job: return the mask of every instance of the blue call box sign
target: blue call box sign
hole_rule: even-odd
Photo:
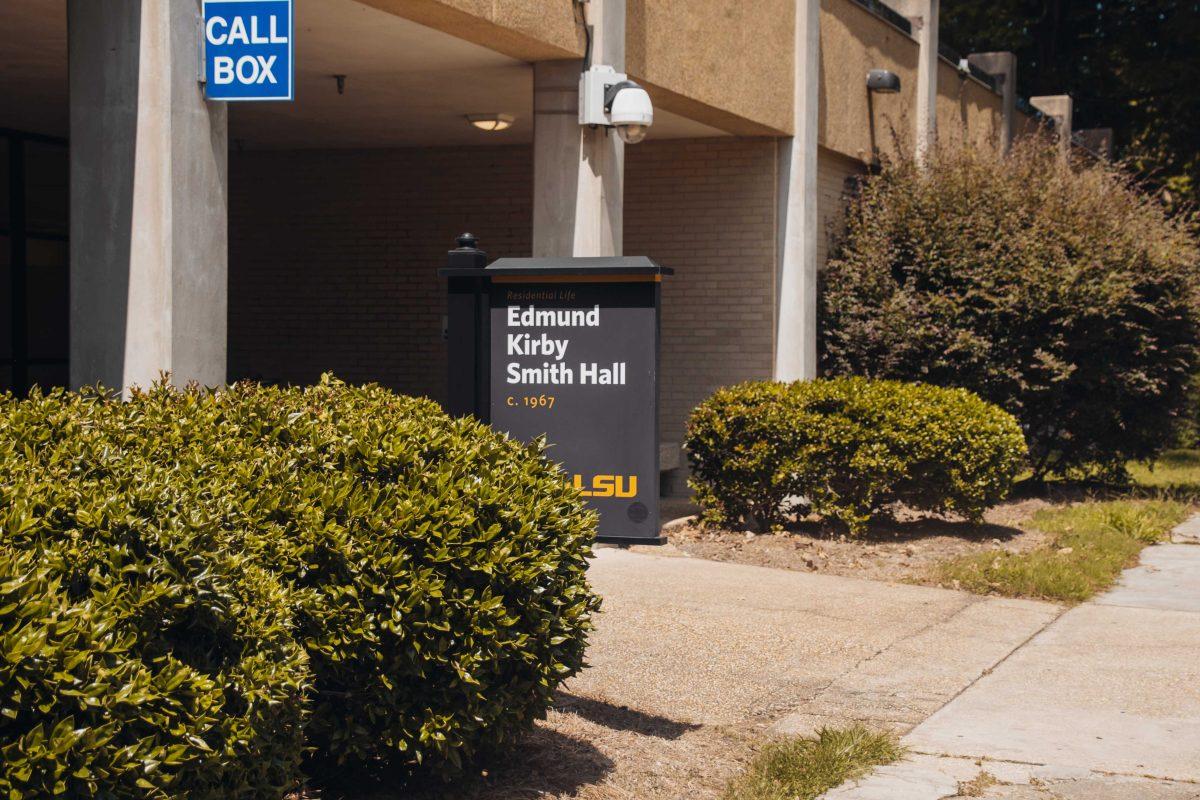
[[[204,57],[206,97],[211,100],[236,101],[289,101],[293,99],[294,45],[293,0],[203,0]]]

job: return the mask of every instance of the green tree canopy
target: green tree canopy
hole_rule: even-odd
[[[1200,47],[1200,3],[1195,0],[1100,0],[1096,2],[1070,2],[1066,0],[947,0],[942,10],[942,38],[962,52],[1013,51],[1018,57],[1018,92],[1023,96],[1068,93],[1075,98],[1076,128],[1113,127],[1118,158],[1128,159],[1150,183],[1161,190],[1170,206],[1200,201]]]

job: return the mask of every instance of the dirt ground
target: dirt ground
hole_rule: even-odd
[[[728,780],[742,768],[766,733],[764,725],[710,726],[683,723],[637,710],[562,692],[553,708],[517,746],[517,752],[506,758],[483,763],[476,778],[457,782],[453,787],[395,788],[402,780],[379,776],[344,775],[322,787],[313,787],[293,800],[567,800],[681,800],[686,797],[717,798]]]
[[[1053,505],[1042,498],[1007,501],[987,511],[983,525],[944,519],[898,515],[897,522],[875,523],[862,538],[850,539],[812,522],[800,522],[779,533],[757,534],[749,531],[702,527],[690,518],[698,510],[688,502],[676,501],[667,506],[666,511],[677,518],[667,522],[663,529],[669,540],[669,548],[685,556],[752,565],[886,581],[939,585],[931,576],[935,565],[950,558],[998,548],[1019,552],[1035,548],[1046,540],[1046,534],[1019,526],[1036,511]]]

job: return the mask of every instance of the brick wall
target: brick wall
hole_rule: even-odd
[[[773,363],[775,263],[776,163],[774,139],[704,139],[679,142],[650,142],[626,149],[625,253],[646,255],[675,270],[675,275],[664,279],[662,328],[661,435],[664,441],[681,441],[686,417],[693,407],[716,388],[743,380],[771,377]]]
[[[819,268],[823,268],[828,256],[832,242],[843,230],[846,204],[848,199],[847,188],[847,179],[865,173],[865,166],[860,162],[822,147],[818,152],[818,207],[819,223],[822,233],[818,241],[818,254],[817,259]]]
[[[254,152],[230,155],[229,377],[299,384],[312,382],[326,369],[351,382],[376,381],[406,393],[443,399],[445,391],[445,350],[441,335],[446,289],[436,273],[459,232],[472,231],[492,256],[529,256],[531,244],[532,155],[526,147]]]
[[[231,155],[229,338],[229,375],[276,382],[309,383],[327,369],[350,381],[377,381],[403,392],[445,398],[445,351],[441,336],[445,286],[435,275],[457,233],[470,229],[492,257],[529,255],[531,244],[531,153],[525,146],[342,151],[249,152]],[[775,151],[773,139],[725,139],[648,142],[626,149],[626,253],[649,255],[677,272],[665,281],[662,332],[662,436],[679,442],[688,411],[716,387],[751,378],[769,378],[772,365],[775,238]]]

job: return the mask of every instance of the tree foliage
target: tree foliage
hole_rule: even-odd
[[[1058,0],[947,0],[941,11],[941,37],[963,52],[1009,50],[1018,56],[1018,91],[1024,96],[1069,93],[1075,98],[1076,128],[1113,127],[1119,158],[1128,159],[1162,191],[1169,205],[1177,207],[1200,200],[1200,55],[1195,44],[1200,41],[1200,3],[1195,0],[1118,0],[1114,2],[1088,3]]]

